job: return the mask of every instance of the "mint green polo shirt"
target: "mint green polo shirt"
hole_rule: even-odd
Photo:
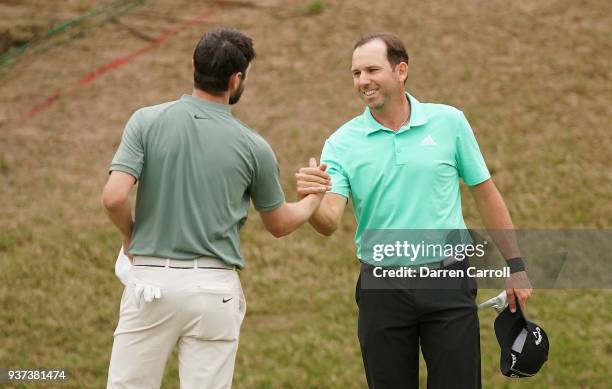
[[[271,211],[283,204],[284,196],[279,180],[279,168],[273,151],[262,137],[233,117],[229,106],[206,101],[190,95],[183,95],[179,100],[137,110],[128,121],[122,139],[109,170],[127,172],[138,180],[133,238],[129,250],[132,255],[150,256],[186,260],[204,256],[211,256],[242,268],[246,263],[240,251],[239,231],[246,221],[250,199],[258,211]]]
[[[472,130],[463,113],[453,107],[440,104],[422,103],[407,93],[411,109],[410,121],[396,132],[383,126],[374,119],[368,107],[361,115],[344,124],[327,139],[322,152],[321,161],[328,164],[327,171],[332,179],[332,193],[336,193],[352,200],[357,227],[355,237],[357,256],[361,259],[361,244],[364,231],[373,230],[422,230],[429,229],[444,230],[467,229],[462,214],[459,179],[469,186],[480,184],[491,177],[489,173]],[[439,259],[430,259],[419,263],[432,262]]]

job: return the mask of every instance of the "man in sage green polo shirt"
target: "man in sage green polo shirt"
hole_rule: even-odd
[[[399,287],[383,288],[384,284],[364,284],[365,278],[372,279],[376,267],[404,265],[432,269],[465,270],[467,261],[441,255],[421,255],[415,260],[396,261],[400,255],[395,253],[394,262],[378,263],[372,255],[373,244],[394,235],[407,234],[410,238],[431,233],[445,237],[446,232],[453,231],[462,235],[466,230],[461,208],[460,179],[471,189],[486,228],[492,230],[511,230],[513,226],[507,209],[491,178],[471,128],[462,112],[450,106],[422,103],[404,90],[408,72],[408,55],[400,38],[387,32],[365,35],[354,47],[351,69],[355,88],[366,105],[364,112],[339,128],[325,143],[321,158],[332,181],[332,187],[310,220],[316,230],[329,237],[338,226],[350,196],[357,225],[355,242],[362,269],[356,289],[356,300],[359,308],[358,333],[368,386],[375,389],[418,388],[419,347],[427,364],[429,388],[477,388],[481,387],[479,333],[474,279],[465,276],[436,280],[429,284],[408,277]],[[510,239],[498,239],[492,238],[514,271],[506,283],[510,305],[514,310],[517,297],[523,304],[532,291],[516,246]],[[299,195],[311,194],[315,185],[325,182],[326,174],[318,167],[301,168],[296,175]],[[433,243],[444,244],[444,240],[434,239]],[[460,237],[457,242],[462,243],[466,238]]]
[[[126,125],[121,142],[110,167],[110,175],[101,198],[110,218],[123,235],[123,248],[132,259],[134,280],[124,289],[108,374],[108,388],[159,388],[167,359],[174,347],[178,344],[180,388],[227,388],[231,386],[240,327],[246,307],[237,271],[246,265],[240,250],[239,231],[246,221],[250,200],[259,213],[267,230],[277,237],[288,234],[308,220],[328,188],[329,180],[323,180],[312,193],[296,203],[286,203],[279,181],[279,168],[273,152],[264,139],[232,116],[229,106],[238,102],[255,54],[251,39],[237,30],[220,29],[204,34],[193,53],[194,87],[192,95],[184,95],[179,100],[140,109],[134,113]],[[137,290],[141,285],[152,286],[158,292],[148,304],[141,301]],[[135,182],[139,182],[134,220],[128,196]]]

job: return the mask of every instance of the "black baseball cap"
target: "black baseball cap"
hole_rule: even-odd
[[[494,327],[497,339],[501,348],[500,369],[503,375],[514,378],[530,377],[536,374],[547,360],[549,351],[549,341],[547,336],[543,329],[538,325],[526,319],[517,299],[515,314],[511,312],[509,306],[504,309],[495,320]]]

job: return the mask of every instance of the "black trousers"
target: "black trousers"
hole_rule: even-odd
[[[425,283],[417,283],[418,287],[411,289],[409,284],[404,287],[381,289],[362,286],[364,274],[372,268],[362,264],[362,272],[357,282],[355,297],[359,309],[358,320],[358,334],[367,381],[370,389],[419,389],[419,348],[421,348],[428,372],[427,387],[431,389],[476,389],[481,387],[480,342],[476,298],[476,281],[470,278],[449,280],[440,279]],[[458,263],[447,268],[465,268],[468,264]],[[431,289],[439,285],[440,289]],[[405,280],[409,283],[414,280]]]

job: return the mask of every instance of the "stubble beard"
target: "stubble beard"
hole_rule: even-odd
[[[240,100],[241,96],[244,91],[245,88],[244,83],[244,79],[242,79],[239,84],[238,88],[229,98],[229,104],[232,105],[236,104]]]

